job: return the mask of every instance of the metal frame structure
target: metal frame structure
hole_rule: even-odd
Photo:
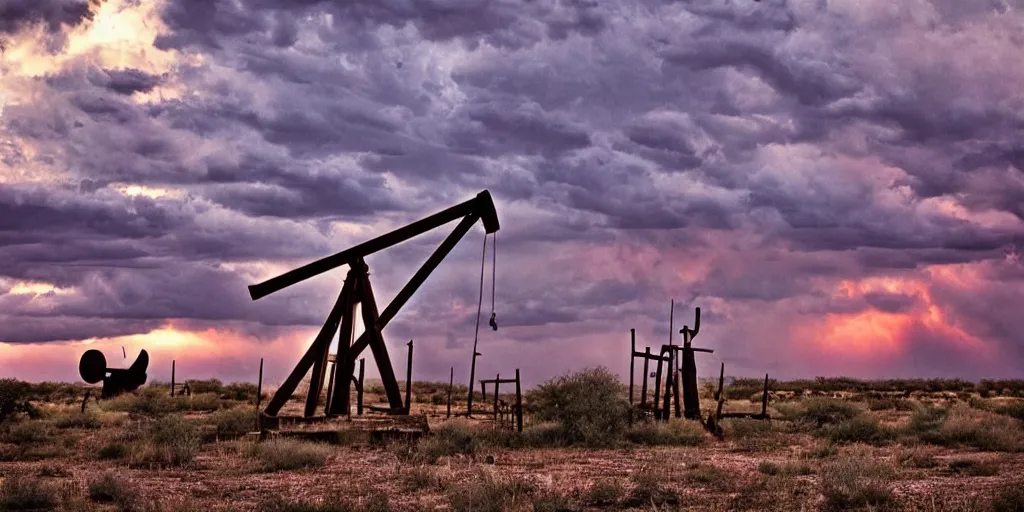
[[[350,408],[350,388],[355,360],[367,347],[371,349],[387,394],[390,414],[403,414],[406,410],[381,332],[433,271],[478,220],[482,221],[486,234],[494,233],[500,228],[493,200],[485,189],[474,198],[348,249],[248,287],[251,298],[257,300],[268,295],[343,265],[348,265],[349,269],[343,288],[325,323],[309,348],[271,399],[263,413],[268,416],[277,416],[304,376],[312,370],[309,390],[306,399],[304,417],[311,417],[315,412],[326,374],[329,350],[334,333],[340,330],[337,362],[333,369],[333,388],[329,391],[331,398],[324,409],[327,416],[347,415]],[[460,218],[461,221],[383,311],[379,313],[370,282],[365,257],[405,241]],[[355,306],[361,304],[364,333],[352,343]]]

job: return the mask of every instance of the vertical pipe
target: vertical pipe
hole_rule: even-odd
[[[408,341],[407,377],[406,383],[405,404],[405,414],[411,414],[411,404],[412,368],[413,346],[413,340]]]
[[[449,418],[451,417],[452,395],[453,387],[454,371],[454,367],[451,367],[450,372],[450,381],[448,390],[447,403],[447,410],[446,417]]]
[[[517,431],[521,433],[523,429],[523,417],[521,393],[521,388],[520,371],[517,367],[516,372],[516,411]]]
[[[262,394],[263,361],[263,358],[261,358],[260,362],[258,382],[256,402],[257,424],[257,430],[262,432],[261,423],[259,420],[260,416],[260,409]]]
[[[497,422],[498,420],[498,415],[499,411],[498,406],[499,388],[500,384],[499,379],[500,381],[500,374],[496,374],[494,396],[493,402],[494,408],[494,421]]]
[[[630,405],[634,405],[634,368],[635,356],[634,358],[635,350],[635,328],[631,328],[631,338],[630,361],[630,372],[629,395],[629,401]]]
[[[762,417],[766,417],[768,398],[768,387],[769,383],[768,374],[766,373],[764,384],[764,387],[762,403]]]
[[[642,405],[647,403],[649,372],[649,360],[651,356],[650,347],[645,347],[645,355],[643,369],[643,377],[641,389],[641,400],[640,402]]]
[[[331,365],[329,371],[328,383],[325,401],[325,416],[330,416],[331,403],[334,397],[333,392],[334,394],[335,370],[337,363],[337,355],[335,361],[330,363]]]
[[[665,352],[666,351],[662,350],[658,360],[658,366],[656,372],[656,378],[653,407],[656,419],[661,417],[660,406],[661,380],[663,359]]]
[[[172,360],[172,368],[171,383],[171,387],[170,396],[173,397],[175,396],[175,360]]]
[[[482,380],[480,383],[481,386],[482,400],[486,401],[486,389],[485,384]]]
[[[673,346],[673,330],[674,308],[674,299],[672,299],[670,303],[670,318],[669,341],[669,346]]]
[[[680,384],[680,370],[673,371],[673,388],[674,408],[675,418],[681,418],[680,397],[681,393]],[[677,355],[675,360],[678,366],[679,357]],[[685,381],[682,383],[684,387],[688,384]]]
[[[665,393],[663,399],[662,419],[667,421],[670,416],[670,411],[671,397],[673,389],[672,385],[673,379],[673,372],[675,351],[670,349],[668,352],[667,373],[666,371]]]
[[[363,414],[364,381],[365,363],[365,358],[362,358],[358,361],[360,362],[359,373],[358,382],[359,380],[359,387],[357,395],[357,415],[362,416]]]
[[[480,353],[476,352],[476,346],[474,346],[473,356],[471,362],[471,370],[469,382],[467,388],[468,388],[467,407],[467,418],[472,416],[473,389],[475,386],[475,365],[477,357],[481,355]]]

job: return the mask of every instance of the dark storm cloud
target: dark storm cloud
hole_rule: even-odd
[[[59,168],[72,183],[39,191],[19,186],[0,186],[0,258],[6,276],[74,287],[77,292],[13,306],[17,319],[55,314],[62,321],[0,334],[18,342],[141,332],[166,317],[201,326],[233,322],[248,333],[322,322],[341,277],[320,278],[253,304],[243,289],[257,279],[247,261],[272,259],[288,265],[328,254],[491,189],[502,220],[498,260],[498,316],[510,339],[549,343],[547,332],[598,332],[634,320],[641,333],[662,333],[670,297],[704,306],[712,343],[717,329],[751,340],[760,336],[755,323],[805,321],[800,315],[854,314],[870,310],[915,315],[922,304],[912,296],[878,293],[855,299],[836,299],[832,286],[874,275],[912,276],[930,264],[983,262],[1024,235],[1010,221],[974,221],[991,210],[1024,218],[1016,92],[997,83],[1003,73],[970,65],[1007,60],[1007,50],[980,51],[966,38],[950,53],[944,27],[1001,29],[998,47],[1020,46],[983,6],[900,4],[880,16],[874,3],[704,2],[477,1],[379,2],[168,0],[160,14],[167,29],[153,45],[203,54],[203,63],[182,64],[165,75],[84,65],[80,60],[40,82],[34,106],[6,105],[5,128],[35,146],[1,153],[8,166]],[[451,330],[473,330],[477,303],[481,233],[475,228],[395,319],[388,336],[451,338]],[[370,258],[374,284],[382,308],[446,233],[407,242]],[[964,309],[991,337],[1009,341],[1015,327],[998,313]],[[126,198],[110,189],[119,184],[171,189],[179,199]],[[326,228],[333,219],[390,226],[339,235]],[[945,195],[967,211],[954,215],[922,200]],[[991,283],[979,289],[977,302],[1014,295]],[[140,103],[164,86],[182,95]],[[937,290],[949,308],[966,299],[949,290]],[[942,333],[915,333],[915,352]],[[592,257],[614,243],[625,247],[615,255]]]
[[[88,0],[5,0],[0,6],[0,33],[13,33],[27,26],[35,24],[44,24],[49,32],[58,32],[62,26],[73,26],[91,18],[90,4]]]

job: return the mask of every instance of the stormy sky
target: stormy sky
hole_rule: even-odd
[[[723,361],[728,375],[895,377],[1024,377],[1024,27],[1024,2],[1017,0],[628,0],[7,0],[0,10],[0,376],[78,382],[77,359],[89,347],[103,350],[112,366],[127,366],[142,347],[151,353],[150,379],[168,379],[173,358],[180,377],[254,381],[261,356],[269,383],[283,380],[325,319],[345,277],[345,266],[254,302],[245,287],[416,220],[489,189],[499,215],[494,292],[499,331],[485,328],[491,307],[491,253],[487,257],[479,374],[522,372],[527,386],[585,366],[602,365],[628,376],[629,328],[636,328],[639,347],[669,342],[669,300],[676,300],[675,330],[703,309],[698,345],[716,350],[697,358],[700,375],[712,375]],[[405,342],[416,339],[415,379],[466,380],[478,305],[483,228],[478,223],[384,331],[395,367],[405,368]],[[451,229],[454,223],[367,258],[381,310]]]

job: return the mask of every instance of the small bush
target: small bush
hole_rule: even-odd
[[[72,476],[65,468],[55,465],[44,465],[37,471],[37,476],[44,477],[62,478]]]
[[[835,442],[881,444],[890,441],[895,438],[897,434],[894,430],[881,425],[878,419],[872,416],[860,415],[836,425],[828,431],[828,437]]]
[[[0,510],[17,510],[52,509],[57,506],[58,499],[57,494],[53,488],[42,483],[39,479],[20,474],[10,474],[4,480],[0,490]]]
[[[222,394],[224,386],[222,382],[217,379],[209,379],[205,380],[188,380],[186,381],[192,394],[194,395],[206,393],[212,393],[218,396]]]
[[[180,397],[182,405],[179,409],[184,408],[184,410],[201,411],[216,411],[221,408],[222,404],[218,393],[206,392],[208,393],[195,393],[190,397]]]
[[[545,490],[537,492],[533,495],[532,502],[533,512],[571,512],[577,509],[567,495],[553,490]]]
[[[1024,488],[1018,485],[1010,484],[1006,484],[996,490],[991,503],[993,512],[1019,512],[1024,511]]]
[[[625,494],[623,487],[615,481],[609,480],[601,480],[593,484],[587,492],[584,498],[584,503],[589,506],[598,507],[607,507],[615,505]]]
[[[87,429],[98,429],[103,425],[97,413],[90,409],[84,412],[77,411],[73,410],[58,416],[54,423],[57,428],[64,429],[74,428]]]
[[[567,443],[592,446],[606,446],[615,445],[622,439],[628,425],[629,404],[625,397],[625,388],[619,381],[617,376],[606,368],[598,367],[584,370],[574,374],[557,377],[546,382],[528,394],[527,406],[537,420],[544,422],[555,422],[561,424]]]
[[[18,413],[28,413],[32,409],[30,402],[31,384],[13,379],[0,379],[0,424]]]
[[[190,464],[198,451],[201,441],[197,428],[193,423],[178,415],[170,415],[159,418],[131,447],[130,452],[131,458],[138,462],[158,462],[175,466],[181,466]]]
[[[993,476],[999,473],[999,465],[990,461],[981,461],[973,459],[955,459],[950,461],[948,467],[952,472],[966,474],[972,476]]]
[[[677,493],[663,487],[657,475],[647,471],[642,471],[633,475],[631,479],[633,484],[632,488],[623,502],[623,507],[653,507],[657,508],[666,505],[677,505],[681,502]]]
[[[256,384],[240,382],[236,382],[223,387],[222,392],[223,396],[228,399],[233,400],[246,402],[250,401],[254,401],[257,395],[258,387]]]
[[[625,439],[635,444],[652,446],[657,445],[694,446],[701,444],[705,439],[705,432],[703,428],[698,422],[686,420],[677,420],[673,419],[668,422],[647,422],[635,424],[626,431]]]
[[[132,393],[126,393],[100,402],[105,410],[117,411],[150,416],[158,416],[170,413],[177,409],[175,400],[170,397],[168,393],[161,389],[152,387],[146,387]]]
[[[734,485],[736,478],[731,471],[707,464],[699,464],[687,471],[686,480],[693,484],[705,486],[720,491],[730,492]]]
[[[107,472],[88,481],[88,493],[91,500],[103,502],[129,503],[138,499],[136,489],[128,483],[124,481],[116,474],[112,472]]]
[[[480,449],[481,443],[478,433],[472,425],[460,420],[452,420],[433,430],[429,436],[420,440],[413,451],[413,456],[417,459],[433,464],[437,462],[441,457],[460,455],[472,456]]]
[[[103,460],[112,460],[124,458],[128,455],[128,447],[124,444],[120,442],[112,442],[103,446],[98,453],[98,457]]]
[[[758,466],[758,471],[764,474],[769,475],[777,475],[781,473],[781,468],[779,465],[769,461],[761,461]]]
[[[901,465],[923,469],[932,468],[937,466],[939,462],[935,459],[937,451],[933,447],[923,446],[916,446],[912,448],[904,450],[898,454],[898,459]]]
[[[918,435],[922,440],[935,444],[949,446],[968,446],[988,451],[1018,452],[1024,450],[1024,429],[1019,421],[1009,417],[971,408],[965,404],[957,404],[937,417],[938,413],[922,413],[923,418],[918,418],[917,414],[911,419],[910,430]]]
[[[454,512],[501,512],[524,503],[530,503],[536,490],[534,486],[527,481],[519,479],[501,480],[488,473],[482,473],[479,479],[452,487],[448,494],[450,508]]]
[[[823,443],[819,443],[813,446],[809,451],[804,454],[804,458],[820,459],[834,456],[838,454],[838,447],[834,444],[830,442]]]
[[[821,480],[822,492],[825,497],[823,508],[827,511],[869,507],[875,510],[889,510],[895,508],[895,498],[887,482],[894,474],[891,468],[873,463],[863,458],[844,458],[826,465],[821,470]]]
[[[814,398],[806,401],[803,410],[798,416],[797,421],[806,424],[821,427],[826,425],[837,424],[851,419],[861,414],[860,410],[851,404],[839,400]]]
[[[414,467],[401,475],[401,480],[407,490],[412,491],[425,490],[423,489],[443,491],[447,489],[447,482],[437,474],[435,470],[429,467]]]
[[[298,469],[323,466],[331,452],[330,448],[326,445],[290,439],[275,439],[250,445],[245,453],[249,457],[255,459],[261,463],[260,469],[267,472]]]
[[[207,421],[211,424],[215,426],[217,436],[221,438],[232,438],[241,436],[253,431],[255,428],[255,421],[256,415],[255,408],[246,406],[242,406],[229,409],[223,409],[215,412],[209,416]]]

